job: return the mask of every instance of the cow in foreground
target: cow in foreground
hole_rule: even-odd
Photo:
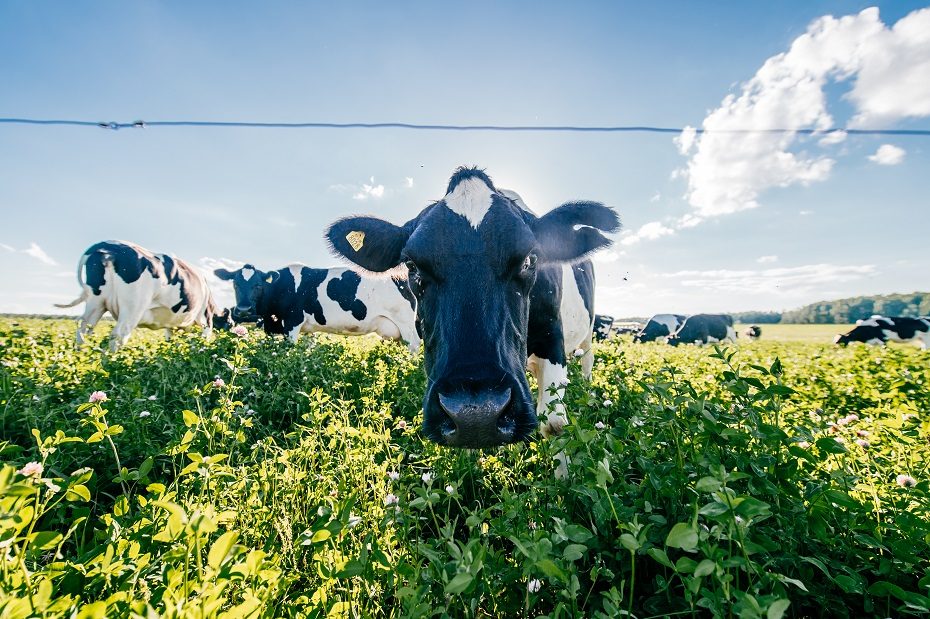
[[[675,334],[681,327],[687,318],[685,315],[667,314],[656,314],[650,319],[642,330],[634,336],[634,342],[649,342],[657,340],[664,340]]]
[[[403,340],[413,353],[419,349],[420,341],[415,322],[415,299],[404,278],[362,276],[348,268],[312,268],[296,263],[274,271],[262,272],[249,263],[236,270],[218,269],[213,272],[219,279],[233,282],[236,301],[231,317],[237,322],[260,322],[267,334],[285,334],[295,343],[302,332],[323,332],[350,335],[378,334],[386,339]]]
[[[477,448],[528,440],[537,426],[537,417],[551,409],[541,429],[545,435],[561,431],[566,421],[561,399],[567,379],[567,360],[574,352],[582,356],[583,371],[589,376],[593,362],[592,341],[594,277],[593,265],[585,256],[611,243],[602,233],[617,231],[620,221],[613,210],[595,202],[569,202],[538,218],[513,193],[498,190],[484,172],[476,168],[459,168],[451,177],[444,196],[401,227],[373,217],[350,217],[335,222],[326,233],[334,251],[367,271],[379,273],[405,268],[417,302],[417,314],[422,330],[427,381],[424,403],[423,434],[441,445]],[[536,376],[539,388],[536,412],[526,376],[527,367]]]
[[[679,330],[667,340],[672,347],[682,343],[706,344],[727,341],[735,342],[737,337],[732,317],[728,315],[696,314],[687,318]]]
[[[107,311],[117,320],[110,336],[109,347],[112,352],[124,345],[135,328],[140,326],[152,329],[164,328],[169,336],[172,329],[196,324],[202,326],[205,338],[211,336],[215,307],[210,290],[203,275],[184,261],[166,254],[156,254],[135,244],[124,241],[105,241],[93,245],[84,252],[79,260],[77,271],[78,282],[82,289],[80,296],[68,304],[54,304],[61,308],[73,307],[84,301],[85,307],[76,334],[76,343],[79,348],[89,333]]]
[[[905,342],[910,341],[916,341],[924,351],[930,347],[930,318],[886,317],[876,315],[866,320],[857,321],[857,326],[848,333],[836,336],[834,342],[841,345],[845,345],[851,342],[861,342],[872,345],[883,346],[889,341]]]
[[[596,314],[594,318],[593,329],[593,335],[596,340],[602,341],[610,339],[613,335],[612,328],[614,322],[614,318],[608,315]]]

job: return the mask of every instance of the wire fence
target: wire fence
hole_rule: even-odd
[[[631,125],[604,126],[550,125],[484,125],[430,124],[395,122],[359,122],[343,123],[321,122],[273,122],[174,120],[119,122],[105,122],[68,119],[0,118],[0,124],[23,125],[96,127],[109,130],[136,129],[163,127],[248,128],[271,129],[392,129],[434,131],[528,132],[626,133],[644,133],[677,134],[689,129],[697,134],[782,134],[823,135],[839,132],[849,135],[914,136],[930,136],[930,129],[862,129],[837,127],[828,129],[795,128],[735,129],[717,129]]]

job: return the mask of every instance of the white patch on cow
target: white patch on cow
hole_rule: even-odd
[[[245,281],[249,281],[251,278],[255,273],[254,269],[248,268],[246,267],[241,269],[242,276]]]
[[[299,289],[302,279],[302,275],[303,265],[295,264],[288,267],[293,277],[295,282],[294,287],[295,292]]]
[[[472,227],[477,229],[492,205],[494,193],[483,181],[477,178],[468,178],[459,183],[444,199],[446,206],[454,212],[466,218]]]
[[[727,326],[727,334],[724,339],[735,343],[737,340],[737,334],[735,328],[731,326]]]
[[[535,376],[538,384],[537,409],[537,416],[540,420],[540,432],[545,438],[561,434],[567,422],[563,401],[564,393],[564,388],[568,381],[567,367],[532,355],[528,358],[528,367]]]
[[[654,316],[651,320],[665,326],[668,331],[669,336],[675,334],[681,325],[675,315],[669,314],[659,314]]]
[[[869,345],[876,346],[883,346],[885,345],[885,341],[880,338],[873,338],[871,339],[866,341],[865,343]]]

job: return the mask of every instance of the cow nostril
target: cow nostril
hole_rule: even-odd
[[[498,431],[504,436],[511,437],[516,433],[516,422],[514,417],[508,410],[498,418],[497,425]]]

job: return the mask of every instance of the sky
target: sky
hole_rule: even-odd
[[[826,298],[930,289],[930,254],[927,250],[930,142],[928,137],[849,135],[831,128],[930,129],[930,9],[926,2],[564,2],[343,2],[108,2],[62,3],[13,0],[0,4],[0,117],[63,118],[97,121],[212,120],[568,125],[653,125],[685,128],[681,134],[468,133],[385,130],[164,128],[110,129],[0,125],[0,312],[49,313],[79,294],[74,269],[83,250],[102,239],[128,239],[157,252],[174,254],[207,271],[248,261],[267,271],[296,261],[319,267],[337,264],[321,238],[327,224],[347,214],[375,214],[400,224],[442,195],[451,172],[459,165],[483,166],[498,186],[515,190],[539,214],[575,198],[601,201],[619,211],[624,227],[613,247],[596,255],[596,311],[616,315],[788,309]],[[815,134],[713,133],[713,129],[814,128]],[[211,279],[221,304],[232,300],[227,284]]]

